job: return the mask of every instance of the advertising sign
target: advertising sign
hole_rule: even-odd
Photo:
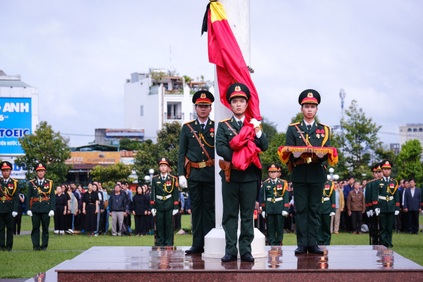
[[[23,154],[23,151],[18,140],[19,138],[32,133],[31,127],[32,125],[32,111],[31,98],[6,98],[0,97],[0,155],[19,154]]]

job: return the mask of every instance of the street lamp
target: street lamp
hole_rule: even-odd
[[[138,183],[138,177],[135,170],[132,170],[130,175],[129,176],[130,180],[131,178],[133,183]]]
[[[154,169],[150,168],[149,170],[150,178],[150,185],[152,185],[153,176],[154,174]]]
[[[150,179],[151,179],[149,175],[146,175],[144,178],[144,182],[146,183],[150,183]]]
[[[332,180],[337,180],[339,179],[339,175],[335,174],[334,173],[334,168],[330,167],[332,168],[329,168],[329,175],[327,175],[327,180],[334,181]]]

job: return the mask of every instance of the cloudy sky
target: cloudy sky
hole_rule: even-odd
[[[45,0],[5,0],[0,2],[0,69],[9,75],[21,75],[23,82],[38,88],[40,118],[71,139],[70,146],[83,145],[93,140],[95,128],[123,128],[123,93],[125,80],[134,72],[148,72],[149,68],[166,68],[194,78],[204,76],[206,80],[214,80],[214,70],[207,57],[207,35],[199,36],[207,0],[163,1],[131,0],[122,1],[90,0],[49,1]],[[298,95],[303,89],[314,88],[322,94],[322,101],[318,112],[321,122],[331,126],[339,124],[341,112],[340,88],[346,92],[345,110],[355,99],[366,115],[382,127],[379,137],[384,143],[399,142],[398,126],[408,123],[422,123],[423,85],[423,1],[405,0],[322,0],[318,1],[251,0],[251,66],[256,70],[252,76],[260,95],[262,114],[277,125],[280,132],[284,131],[293,116],[299,111]]]

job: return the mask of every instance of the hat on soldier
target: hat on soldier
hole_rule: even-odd
[[[268,172],[275,172],[279,171],[279,169],[277,165],[273,163],[269,165],[268,168]]]
[[[299,97],[298,101],[300,105],[307,104],[316,104],[316,105],[320,104],[321,98],[319,93],[315,90],[311,89],[306,89],[308,90],[304,90],[299,96]]]
[[[161,164],[165,164],[170,167],[170,163],[168,159],[169,158],[162,157],[164,158],[160,158],[159,161],[159,167]]]
[[[242,97],[249,101],[250,97],[250,91],[247,86],[241,83],[235,83],[230,85],[227,91],[226,96],[227,101],[230,103],[231,99],[238,97]]]
[[[202,104],[209,105],[213,103],[214,101],[214,97],[211,92],[204,90],[200,90],[202,91],[198,91],[193,95],[192,100],[192,101],[195,105]]]
[[[374,164],[372,168],[372,172],[380,172],[381,170],[381,168],[380,163],[375,163],[377,164]]]
[[[392,164],[389,160],[384,160],[381,164],[381,168],[384,169],[391,169],[393,165]]]
[[[39,163],[35,165],[34,168],[35,171],[44,170],[46,170],[46,166],[42,163]]]
[[[7,161],[3,161],[1,165],[1,170],[9,169],[12,170],[12,165],[11,163]]]

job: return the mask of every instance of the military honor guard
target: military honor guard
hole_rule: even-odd
[[[186,254],[200,253],[204,252],[204,238],[207,233],[215,227],[215,189],[214,146],[215,132],[214,125],[214,121],[209,118],[214,97],[209,91],[202,90],[195,93],[192,98],[197,116],[195,120],[185,123],[182,127],[179,140],[178,166],[179,184],[181,188],[188,188],[191,203],[192,229],[193,239],[191,248],[186,250]]]
[[[37,251],[40,250],[47,250],[49,238],[49,231],[50,217],[54,217],[55,203],[55,192],[53,188],[53,181],[45,178],[46,170],[46,166],[42,163],[37,163],[34,168],[36,175],[35,179],[29,181],[26,203],[27,209],[27,213],[32,219],[32,226],[31,237],[33,245],[33,250]],[[42,226],[42,232],[41,245],[40,243],[40,226]]]
[[[179,212],[179,186],[177,177],[169,174],[170,168],[169,160],[166,158],[161,158],[159,161],[159,174],[154,176],[152,180],[152,187],[150,203],[152,214],[155,218],[156,235],[155,246],[173,246],[174,241],[173,240],[174,235],[173,232],[173,216]]]
[[[261,179],[261,163],[257,152],[268,150],[268,142],[264,134],[261,129],[259,122],[255,119],[247,120],[245,115],[251,94],[247,86],[241,83],[236,83],[229,86],[226,94],[226,98],[230,106],[233,113],[232,117],[219,122],[216,137],[216,153],[223,158],[219,163],[221,169],[220,174],[222,178],[222,190],[223,208],[222,225],[225,232],[225,255],[221,258],[222,262],[227,262],[236,261],[238,253],[237,243],[239,242],[239,253],[243,262],[254,262],[254,258],[251,253],[251,243],[254,238],[254,223],[253,218],[255,206]],[[238,218],[239,214],[241,219],[240,235],[238,240],[237,232],[238,228]],[[243,150],[254,147],[254,152],[246,157],[248,153]]]
[[[379,163],[372,165],[372,171],[374,179],[367,182],[366,187],[364,192],[365,194],[365,198],[366,212],[369,230],[369,245],[380,245],[379,230],[379,217],[376,217],[374,213],[374,209],[373,205],[372,196],[376,180],[379,180],[383,176],[381,167]]]
[[[379,217],[380,231],[380,243],[386,247],[390,248],[393,247],[392,240],[392,235],[395,217],[399,212],[400,207],[399,196],[397,192],[398,186],[398,182],[394,179],[390,177],[392,167],[392,163],[388,160],[381,162],[381,166],[383,177],[378,180],[376,180],[372,189],[372,202],[375,212],[375,216]]]
[[[271,164],[268,169],[269,178],[264,181],[261,188],[261,193],[260,197],[261,201],[261,211],[262,217],[266,219],[268,244],[272,246],[281,246],[283,242],[283,234],[285,219],[288,215],[289,205],[289,199],[288,184],[286,180],[281,179],[278,177],[281,170],[280,164]]]
[[[18,214],[19,204],[19,200],[18,181],[10,177],[12,169],[12,164],[6,160],[1,163],[1,170],[2,176],[0,179],[0,251],[11,251],[13,246],[13,231],[14,219]]]
[[[320,225],[319,223],[318,245],[330,245],[331,239],[331,234],[330,230],[331,218],[335,216],[336,208],[336,195],[334,189],[335,185],[333,181],[328,180],[325,184],[323,190],[323,194],[321,199],[322,203],[319,211],[320,215],[319,219]]]

